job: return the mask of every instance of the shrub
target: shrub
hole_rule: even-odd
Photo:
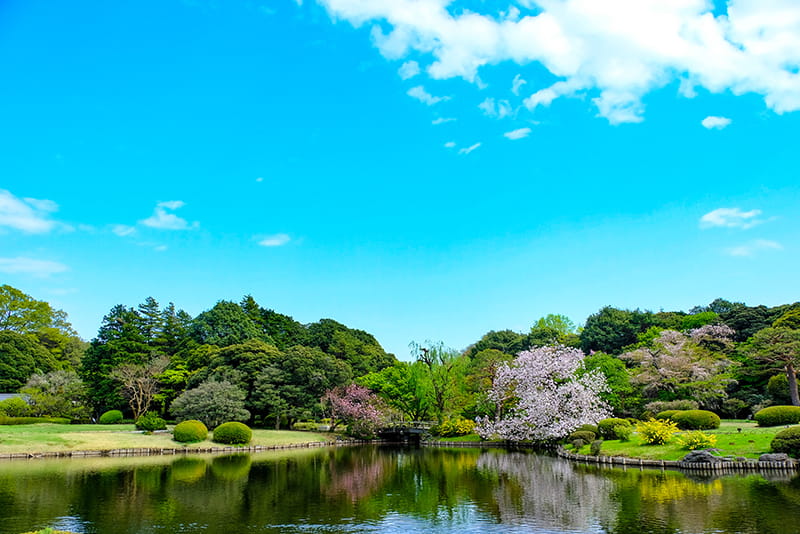
[[[673,421],[652,419],[648,421],[637,423],[636,430],[644,443],[650,445],[661,445],[667,443],[673,434],[678,431],[677,425]]]
[[[580,439],[576,439],[571,442],[573,448],[576,452],[582,448],[586,443],[584,440]]]
[[[800,456],[800,426],[794,426],[781,430],[776,434],[771,443],[771,447],[774,452],[782,453],[786,453],[794,457]]]
[[[678,413],[682,411],[680,410],[664,410],[666,411],[659,412],[655,417],[655,419],[662,420],[673,420],[673,416]]]
[[[629,441],[631,436],[633,432],[633,426],[629,424],[630,425],[618,425],[613,428],[614,433],[620,441]]]
[[[152,432],[158,430],[166,430],[166,422],[154,412],[146,412],[137,419],[135,423],[137,429],[146,431],[147,432]]]
[[[0,416],[4,415],[10,417],[24,417],[30,415],[30,406],[22,397],[12,397],[0,402]]]
[[[655,413],[672,410],[695,410],[699,408],[698,402],[686,399],[679,399],[681,400],[665,401],[654,401],[645,405],[645,410]]]
[[[599,430],[597,425],[589,424],[585,424],[583,425],[582,425],[575,430],[580,431],[588,431],[592,432],[596,435],[599,435]]]
[[[773,398],[776,403],[785,404],[791,402],[788,383],[788,379],[786,373],[781,373],[771,377],[768,382],[767,387],[767,393]]]
[[[771,406],[758,411],[754,416],[759,426],[767,427],[794,424],[800,423],[800,407],[794,406]]]
[[[123,420],[123,413],[119,410],[110,410],[103,413],[98,420],[98,424],[120,424]]]
[[[0,425],[22,425],[42,423],[59,424],[70,424],[71,420],[67,418],[47,417],[12,417],[0,416]]]
[[[431,429],[431,433],[438,436],[447,437],[462,436],[472,434],[475,430],[476,423],[472,420],[458,417],[453,419],[447,418],[438,425],[432,428]]]
[[[220,425],[213,431],[213,441],[218,443],[227,444],[246,444],[250,442],[252,438],[252,430],[246,425],[239,422],[228,422]]]
[[[173,439],[178,442],[183,443],[203,442],[208,436],[208,430],[205,424],[197,420],[187,420],[177,424],[173,430]]]
[[[630,428],[631,424],[628,420],[619,418],[606,418],[598,422],[599,436],[605,439],[621,439],[614,430],[616,426],[626,426]]]
[[[571,433],[568,437],[568,441],[573,441],[578,439],[584,441],[585,443],[589,443],[595,440],[597,436],[594,432],[583,430],[578,430]]]
[[[591,442],[590,449],[590,454],[594,456],[599,456],[602,447],[603,441],[601,440],[596,440]]]
[[[671,418],[678,426],[681,430],[707,430],[719,428],[720,424],[720,417],[711,411],[703,410],[686,410],[675,413]]]
[[[716,445],[717,437],[713,435],[708,435],[700,431],[691,431],[677,438],[677,442],[683,448],[689,450],[703,449],[713,447]]]
[[[318,428],[318,424],[314,422],[297,422],[292,425],[292,429],[298,431],[317,431]]]

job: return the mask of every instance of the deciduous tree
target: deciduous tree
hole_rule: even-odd
[[[499,438],[514,441],[532,440],[536,441],[559,439],[583,424],[594,423],[610,415],[607,405],[600,397],[600,393],[607,390],[606,380],[599,371],[584,371],[583,366],[584,353],[577,349],[558,346],[554,347],[540,347],[521,352],[514,361],[499,368],[492,387],[488,395],[501,409],[499,416],[484,418],[478,423],[477,432],[484,438]]]

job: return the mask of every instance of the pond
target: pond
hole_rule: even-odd
[[[0,462],[0,533],[16,534],[45,526],[87,533],[408,533],[725,533],[800,533],[800,478],[785,474],[711,477],[688,476],[678,472],[600,467],[578,464],[537,453],[488,449],[401,448],[366,446],[294,450],[220,456],[143,457],[15,461]]]

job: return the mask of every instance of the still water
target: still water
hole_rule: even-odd
[[[0,463],[0,533],[15,534],[48,526],[83,533],[410,533],[726,533],[795,534],[800,532],[800,478],[777,474],[715,477],[696,477],[668,471],[609,468],[574,464],[549,456],[501,450],[368,447],[343,447],[221,456],[151,457],[55,460],[7,461]]]

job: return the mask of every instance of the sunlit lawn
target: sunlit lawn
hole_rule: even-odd
[[[742,456],[748,458],[757,458],[762,454],[771,452],[770,444],[775,434],[784,427],[760,428],[753,422],[724,420],[719,429],[703,431],[707,434],[717,436],[716,448],[720,450],[720,454],[726,456]],[[666,445],[643,445],[635,433],[628,442],[622,442],[618,440],[610,440],[604,441],[601,454],[609,456],[623,456],[628,457],[661,460],[680,460],[689,452],[678,444],[675,438],[683,433],[678,433]],[[579,451],[584,454],[590,453],[588,444]]]
[[[173,441],[171,433],[155,433],[149,436],[136,431],[134,425],[76,425],[35,424],[31,425],[18,425],[0,426],[0,453],[47,452],[136,448],[216,447],[221,446],[208,440],[200,443],[183,445]],[[308,432],[265,430],[253,429],[252,446],[275,446],[302,443],[327,441],[332,439],[332,435]]]

